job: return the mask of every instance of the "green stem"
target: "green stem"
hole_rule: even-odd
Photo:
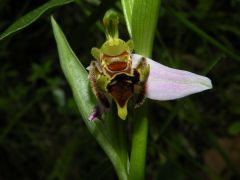
[[[127,165],[129,161],[127,149],[126,136],[125,129],[126,131],[125,125],[125,121],[121,120],[117,115],[117,111],[116,107],[112,108],[111,108],[109,112],[104,120],[105,120],[106,131],[108,131],[109,137],[113,146],[113,147],[121,160],[122,163],[125,169],[126,175],[127,173]],[[124,180],[128,178],[126,177],[124,177],[118,176],[119,179]],[[117,172],[119,169],[115,168]],[[119,174],[121,173],[116,173]]]
[[[127,141],[126,130],[126,125],[125,127],[126,121],[121,120],[123,119],[118,118],[117,121],[117,129],[118,127],[117,132],[118,134],[117,135],[118,149],[117,149],[120,159],[121,157],[122,162],[126,169],[127,172],[128,167],[127,167],[129,163],[129,160],[127,148],[127,144],[126,139]]]
[[[146,153],[147,143],[148,127],[147,108],[146,109],[147,105],[145,101],[145,104],[140,108],[136,111],[136,117],[134,117],[133,128],[132,145],[131,152],[130,165],[129,180],[143,180],[145,175],[145,167]]]
[[[134,0],[131,7],[132,11],[132,17],[129,17],[131,13],[129,14],[125,13],[126,17],[131,23],[131,28],[132,38],[134,42],[135,52],[142,55],[146,57],[151,57],[155,32],[157,23],[160,4],[161,0]],[[134,117],[133,124],[132,146],[131,149],[130,165],[129,180],[143,180],[145,175],[145,165],[146,157],[147,141],[148,129],[147,106],[146,101],[143,106],[136,111],[136,117]]]

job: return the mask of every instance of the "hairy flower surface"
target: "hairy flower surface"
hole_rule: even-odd
[[[103,20],[106,30],[106,36],[107,40],[103,44],[100,49],[96,48],[92,48],[92,54],[95,59],[87,69],[89,70],[89,78],[93,92],[100,103],[94,110],[92,114],[90,115],[89,120],[94,120],[107,110],[110,106],[112,99],[117,104],[118,116],[125,121],[127,114],[127,105],[131,97],[134,101],[135,107],[140,106],[144,101],[145,97],[156,100],[171,100],[176,99],[212,88],[211,80],[206,77],[202,76],[186,71],[170,68],[150,59],[137,54],[132,54],[133,48],[133,41],[131,40],[126,42],[118,38],[118,16],[114,13],[110,11],[105,16]]]

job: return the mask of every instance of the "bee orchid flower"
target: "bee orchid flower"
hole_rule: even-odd
[[[148,58],[146,58],[146,62],[150,65],[150,72],[147,83],[146,88],[146,97],[155,100],[172,100],[177,99],[212,88],[212,84],[210,79],[204,76],[199,75],[188,71],[176,69],[168,67]],[[136,54],[132,54],[133,66],[134,67],[135,67],[143,56]]]
[[[137,54],[133,54],[133,41],[131,40],[126,42],[118,38],[118,16],[112,12],[108,12],[104,17],[103,22],[106,29],[106,42],[102,45],[100,49],[96,48],[92,48],[92,54],[95,59],[87,69],[89,70],[89,78],[93,92],[99,102],[99,104],[93,111],[88,120],[94,120],[107,110],[110,106],[112,98],[117,105],[118,115],[121,119],[125,120],[127,115],[127,104],[130,99],[134,100],[135,107],[139,107],[144,101],[145,97],[155,100],[172,100],[184,97],[185,96],[203,91],[212,88],[211,80],[206,77],[189,72],[168,67],[163,65],[143,56]]]

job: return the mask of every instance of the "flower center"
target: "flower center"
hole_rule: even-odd
[[[108,68],[112,71],[121,71],[126,69],[127,67],[127,63],[125,62],[114,62],[110,64],[109,63]]]

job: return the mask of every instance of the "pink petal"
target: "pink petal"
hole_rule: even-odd
[[[146,97],[157,100],[171,100],[180,98],[191,94],[200,92],[212,88],[211,80],[209,78],[192,73],[187,71],[175,69],[165,66],[152,60],[148,58],[146,58],[148,64],[150,64],[150,73],[147,84],[147,92]],[[133,54],[132,53],[133,67],[136,67],[139,61],[142,57],[141,55]]]

